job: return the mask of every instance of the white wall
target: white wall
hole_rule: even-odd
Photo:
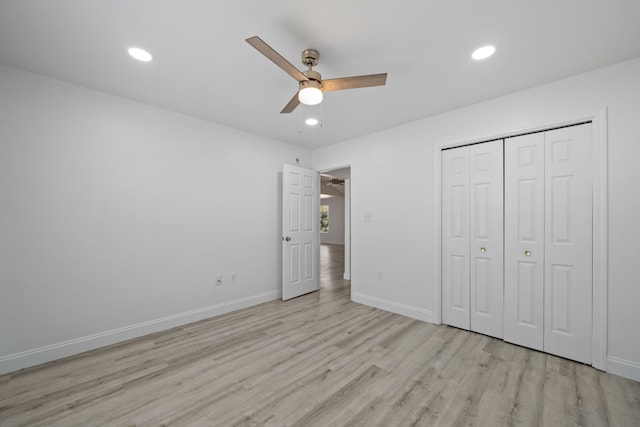
[[[320,204],[329,206],[329,232],[320,234],[322,244],[335,244],[344,245],[344,237],[345,229],[344,225],[345,221],[344,210],[345,204],[344,197],[335,196],[335,197],[321,199]]]
[[[634,60],[422,120],[313,151],[313,167],[321,170],[336,164],[352,163],[352,296],[356,300],[429,321],[434,321],[434,286],[433,183],[434,145],[483,138],[558,122],[566,118],[606,108],[608,112],[609,179],[609,267],[608,318],[608,370],[640,380],[640,336],[637,331],[640,324],[640,287],[638,283],[637,243],[640,239],[640,197],[636,188],[640,178],[640,58]],[[372,213],[372,222],[363,222],[364,213]],[[378,272],[382,272],[382,280],[378,280]],[[383,177],[378,170],[386,170]]]
[[[6,67],[0,68],[0,373],[279,297],[281,282],[281,196],[278,191],[283,163],[300,158],[302,166],[310,166],[310,151],[204,121]],[[224,275],[225,285],[214,288],[215,275]],[[237,283],[229,283],[231,272],[237,272]]]

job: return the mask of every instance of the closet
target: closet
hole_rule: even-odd
[[[442,151],[442,309],[443,323],[500,338],[510,342],[587,363],[591,363],[592,265],[592,220],[591,123],[573,126],[446,150]]]

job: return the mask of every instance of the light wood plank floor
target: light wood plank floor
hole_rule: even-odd
[[[322,290],[287,302],[275,301],[0,377],[0,426],[36,425],[85,426],[101,425],[298,426],[518,425],[545,426],[581,425],[594,426],[640,426],[640,383],[600,372],[591,367],[516,346],[492,338],[444,326],[436,326],[351,302],[349,283],[342,280],[341,246],[323,246]]]

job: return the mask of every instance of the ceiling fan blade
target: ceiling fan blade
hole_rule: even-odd
[[[284,113],[290,113],[298,106],[300,102],[298,96],[298,95],[297,91],[294,95],[284,108],[282,109],[281,114]]]
[[[387,73],[379,73],[381,74],[376,74],[330,79],[322,80],[322,91],[327,92],[341,90],[377,86],[382,86],[386,84]]]
[[[286,72],[299,82],[302,81],[307,80],[307,77],[293,65],[257,36],[254,36],[246,39],[247,44],[248,43]]]

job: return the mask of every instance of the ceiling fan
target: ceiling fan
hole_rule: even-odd
[[[316,105],[323,101],[323,92],[377,86],[382,86],[386,84],[387,73],[356,76],[322,80],[320,73],[311,69],[318,64],[319,54],[316,49],[307,49],[302,52],[302,63],[309,68],[305,71],[300,71],[261,39],[257,36],[246,39],[247,42],[299,82],[299,87],[298,91],[280,112],[283,113],[290,113],[301,103],[308,105]]]
[[[342,185],[342,187],[345,183],[345,179],[341,179],[325,174],[320,174],[322,184],[330,186]]]

